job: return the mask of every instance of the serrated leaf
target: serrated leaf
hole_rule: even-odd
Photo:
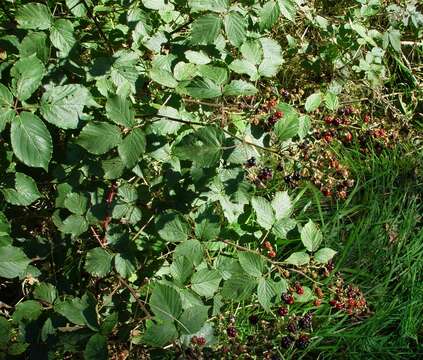
[[[279,192],[276,192],[272,201],[271,204],[274,211],[275,217],[276,220],[280,220],[280,219],[289,217],[291,215],[292,209],[292,203],[287,191],[282,192],[278,191]]]
[[[173,70],[173,74],[175,79],[179,81],[191,80],[192,79],[197,75],[197,68],[194,63],[186,63],[181,61],[176,64]]]
[[[109,254],[105,249],[98,247],[88,251],[86,257],[85,266],[85,270],[94,276],[103,277],[107,275],[111,271],[112,265],[113,255]]]
[[[180,296],[178,292],[173,288],[169,286],[162,284],[157,283],[154,287],[150,298],[149,305],[156,317],[162,320],[175,321],[173,320],[178,319],[181,314],[182,310],[182,304]]]
[[[17,304],[15,310],[13,314],[13,320],[16,322],[20,322],[23,320],[36,320],[41,315],[42,311],[42,307],[40,303],[34,300],[27,300]]]
[[[243,270],[248,274],[254,277],[261,277],[265,269],[265,260],[261,255],[245,251],[238,251],[238,256],[239,262]]]
[[[66,0],[66,4],[69,9],[73,15],[75,15],[77,17],[85,17],[87,12],[86,5],[79,0]],[[89,6],[92,5],[90,0],[86,1],[86,2]]]
[[[337,95],[333,93],[329,92],[327,92],[324,99],[325,105],[328,110],[335,111],[338,109],[339,104],[339,100]]]
[[[249,96],[254,95],[256,94],[258,90],[257,89],[253,84],[243,80],[232,80],[229,84],[225,85],[224,89],[223,90],[223,95],[230,96]]]
[[[314,295],[312,290],[308,287],[307,286],[303,286],[303,291],[304,291],[302,295],[295,293],[293,294],[294,300],[297,303],[304,303],[309,302],[315,299],[315,295]]]
[[[36,56],[36,54],[31,54],[33,55],[27,57],[21,58],[14,64],[10,71],[12,78],[12,90],[14,94],[19,100],[24,101],[30,98],[32,94],[36,91],[41,84],[41,80],[44,78],[45,68],[43,64]]]
[[[90,122],[82,129],[76,143],[84,148],[89,152],[93,154],[100,155],[105,153],[120,144],[121,140],[121,134],[119,129],[117,126],[103,122]]]
[[[298,137],[299,135],[300,140],[302,140],[309,134],[311,127],[311,121],[309,116],[307,115],[301,115],[299,118]]]
[[[252,206],[256,213],[257,217],[257,221],[260,226],[267,230],[271,229],[271,228],[275,221],[274,213],[271,205],[269,201],[262,197],[254,196],[251,200]]]
[[[206,78],[211,80],[218,85],[221,85],[227,81],[228,77],[228,73],[226,69],[226,68],[216,66],[208,65],[200,65],[196,68],[198,69],[198,74],[204,78]]]
[[[298,134],[299,126],[299,121],[298,114],[294,112],[287,114],[275,124],[274,129],[275,133],[280,141],[285,141],[290,139],[294,137]]]
[[[170,266],[170,272],[173,278],[180,284],[184,284],[186,281],[191,275],[193,271],[193,265],[192,260],[188,258],[185,256],[176,256],[178,257],[174,257],[174,260]]]
[[[257,289],[257,295],[259,303],[263,306],[263,307],[268,313],[270,310],[271,300],[276,294],[271,279],[266,279],[262,277],[259,281]]]
[[[3,189],[2,192],[4,196],[6,201],[14,205],[27,206],[31,204],[42,196],[38,190],[38,189],[35,181],[30,177],[22,173],[18,172],[15,175],[15,189]]]
[[[276,221],[272,228],[272,232],[277,238],[282,239],[286,239],[287,235],[288,232],[294,229],[296,225],[296,221],[293,219],[287,218],[283,218],[277,221]]]
[[[88,229],[88,223],[84,217],[80,215],[77,215],[73,214],[69,216],[63,221],[62,227],[59,229],[63,232],[67,234],[71,234],[74,236],[78,236],[87,231]]]
[[[200,17],[196,19],[192,25],[191,40],[193,44],[205,44],[205,45],[214,43],[221,30],[222,22],[219,16],[212,14],[208,14]]]
[[[304,245],[308,251],[313,252],[317,250],[322,242],[323,236],[321,232],[312,220],[309,220],[307,224],[302,228],[301,233],[301,239]]]
[[[224,26],[227,37],[231,44],[237,47],[241,46],[244,42],[246,38],[246,30],[248,24],[246,18],[237,12],[232,11],[225,15],[224,22]]]
[[[0,83],[0,133],[4,128],[7,122],[12,121],[15,115],[15,113],[13,109],[12,110],[13,102],[13,96],[12,94],[6,86]]]
[[[191,260],[194,265],[198,265],[202,262],[204,250],[201,244],[198,240],[188,240],[178,244],[178,245],[175,249],[174,256],[178,257],[180,256],[184,256]]]
[[[117,125],[121,125],[129,128],[135,125],[135,113],[131,103],[128,100],[117,95],[108,98],[106,105],[106,113],[109,119],[116,123]]]
[[[44,30],[48,29],[52,25],[53,17],[49,9],[46,5],[38,3],[31,3],[19,7],[16,13],[16,20],[18,23],[20,28],[25,29],[35,29]]]
[[[183,216],[175,212],[168,212],[170,213],[159,215],[156,219],[156,223],[155,225],[158,233],[163,240],[171,242],[181,242],[187,240],[189,233],[189,226]]]
[[[240,48],[242,54],[245,59],[251,63],[257,65],[261,63],[263,59],[263,49],[261,44],[260,41],[253,39],[249,39],[244,42]]]
[[[23,249],[8,245],[0,247],[0,277],[11,279],[23,275],[31,261],[22,250]]]
[[[252,63],[247,60],[243,60],[235,59],[229,66],[230,69],[236,73],[241,74],[246,74],[250,76],[251,80],[257,80],[258,76],[258,72],[256,66]]]
[[[125,165],[130,169],[134,167],[140,160],[142,155],[145,151],[146,145],[146,138],[144,134],[141,129],[136,128],[131,131],[122,141],[122,142],[118,147],[118,152],[120,157]]]
[[[191,278],[192,290],[201,296],[208,297],[206,298],[212,297],[217,290],[222,279],[221,275],[220,275],[219,271],[215,270],[202,269],[195,273]]]
[[[277,21],[280,15],[280,10],[279,5],[275,2],[277,1],[267,1],[263,6],[259,14],[259,22],[260,30],[262,31],[267,29],[271,29],[272,27]]]
[[[46,44],[47,36],[42,32],[31,32],[27,34],[20,44],[19,49],[21,57],[28,57],[34,54],[44,63],[46,63],[48,59],[49,55],[49,49]]]
[[[66,19],[59,19],[55,21],[50,29],[50,40],[55,47],[60,51],[59,56],[63,58],[67,56],[75,44],[76,40],[73,33],[74,33],[73,25],[71,21]]]
[[[179,319],[178,324],[182,334],[191,334],[195,333],[200,330],[206,321],[208,317],[208,307],[203,305],[197,305],[190,307],[184,311]]]
[[[210,57],[204,52],[202,51],[197,51],[187,50],[184,54],[188,61],[193,64],[200,65],[204,65],[210,63],[211,61]]]
[[[28,166],[35,167],[39,167],[44,168],[47,172],[48,165],[52,156],[53,145],[51,136],[47,128],[38,116],[28,112],[22,112],[19,116],[14,119],[11,128],[11,141],[13,150],[18,159]]]
[[[82,215],[86,212],[88,203],[88,201],[87,197],[82,194],[76,193],[68,193],[64,201],[64,205],[67,209],[73,213],[78,215]]]
[[[400,31],[396,29],[393,29],[389,31],[388,35],[390,44],[396,52],[401,53],[401,33]]]
[[[88,341],[85,347],[84,354],[84,360],[104,360],[108,359],[108,355],[107,340],[106,336],[99,334],[93,334]]]
[[[209,208],[198,214],[195,220],[195,233],[196,237],[200,240],[211,241],[216,239],[220,232],[220,220],[218,216],[214,214],[211,208]]]
[[[285,263],[297,266],[302,266],[308,264],[310,261],[310,256],[305,252],[296,252],[292,254],[284,261]]]
[[[41,300],[48,303],[53,304],[58,295],[57,290],[55,286],[49,283],[44,282],[40,282],[42,283],[37,284],[34,290],[33,294],[35,299]]]
[[[206,78],[206,79],[197,78],[182,86],[181,90],[185,92],[190,96],[199,99],[209,99],[218,97],[222,95],[222,90],[217,84],[210,80]]]
[[[221,293],[224,299],[235,301],[238,302],[249,298],[257,285],[256,279],[251,277],[245,273],[235,273],[229,279],[224,282],[223,287]]]
[[[97,302],[93,295],[89,293],[85,293],[81,298],[73,298],[69,297],[64,300],[56,299],[54,306],[54,311],[67,318],[71,323],[79,325],[87,325],[90,329],[94,331],[98,331],[98,323],[96,309]]]
[[[170,71],[165,70],[156,68],[152,68],[149,73],[150,78],[154,81],[166,87],[173,88],[177,87],[178,83]]]
[[[192,12],[207,11],[212,11],[217,12],[219,13],[224,12],[228,9],[229,5],[229,1],[227,0],[188,0],[188,3],[190,7]]]
[[[142,336],[142,341],[146,344],[151,346],[161,348],[174,340],[178,335],[177,330],[173,322],[169,321],[164,321],[164,322],[157,324],[154,323],[147,327],[146,331],[143,337]]]
[[[278,4],[282,15],[286,18],[292,22],[296,21],[295,20],[296,10],[296,5],[294,0],[278,0]]]
[[[279,44],[275,40],[268,38],[261,38],[260,41],[263,51],[263,60],[259,67],[259,73],[263,76],[267,77],[271,77],[275,76],[278,72],[283,62],[282,54],[282,50]]]
[[[114,260],[115,268],[118,273],[124,278],[128,278],[133,274],[136,272],[136,258],[128,254],[124,254],[120,253],[115,255]]]
[[[305,109],[307,112],[311,112],[315,110],[320,106],[322,99],[322,94],[320,93],[315,93],[307,97],[305,104]]]
[[[335,256],[337,252],[335,250],[328,248],[321,248],[323,249],[319,249],[314,255],[314,259],[317,263],[326,264]]]
[[[222,153],[223,134],[221,130],[213,126],[208,126],[201,128],[194,133],[191,133],[183,137],[179,143],[173,147],[173,154],[181,160],[190,160],[195,162],[199,167],[213,167],[220,160]]]
[[[79,120],[83,115],[84,106],[93,105],[91,94],[84,86],[77,84],[68,85],[51,87],[42,95],[40,111],[45,120],[63,129],[73,129],[77,128]]]

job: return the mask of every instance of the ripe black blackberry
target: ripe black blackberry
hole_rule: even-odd
[[[273,175],[272,173],[272,169],[271,169],[267,167],[261,170],[258,176],[258,179],[262,181],[266,181],[271,179]]]
[[[307,329],[311,328],[312,322],[312,314],[310,313],[308,313],[301,318],[300,319],[298,323],[301,329]]]
[[[282,293],[281,297],[282,301],[283,301],[287,304],[290,305],[294,303],[294,299],[293,296],[287,293]]]
[[[295,339],[291,336],[290,335],[282,337],[281,341],[281,345],[282,347],[287,349],[288,348],[293,344],[294,340]]]
[[[250,324],[255,325],[257,324],[259,319],[257,315],[254,314],[250,316],[249,319]]]
[[[249,167],[252,167],[256,165],[256,158],[254,157],[252,157],[248,159],[246,164],[248,168]]]
[[[292,321],[288,323],[287,327],[287,331],[289,331],[291,333],[296,333],[297,331],[297,326],[295,322],[293,321]]]
[[[299,172],[297,171],[292,175],[292,179],[295,181],[299,181],[301,178],[301,176]]]
[[[235,327],[228,327],[226,331],[228,336],[229,337],[233,338],[236,337],[237,333],[237,331]]]
[[[308,346],[309,342],[309,337],[306,335],[302,335],[297,339],[296,343],[296,347],[300,349],[304,349]]]
[[[287,175],[284,177],[284,181],[288,184],[290,184],[293,180],[292,175]]]

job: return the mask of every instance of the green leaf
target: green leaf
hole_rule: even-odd
[[[23,249],[8,245],[6,246],[0,247],[0,277],[12,279],[19,276],[22,276],[25,272],[28,266],[31,261],[22,250]]]
[[[79,17],[85,17],[87,12],[86,5],[79,0],[66,0],[66,4],[69,9],[74,16]],[[85,2],[89,5],[91,5],[91,0],[90,2],[89,0]]]
[[[192,79],[196,76],[197,76],[197,68],[194,63],[188,63],[180,61],[175,66],[173,70],[173,74],[175,79],[179,81],[191,80]]]
[[[248,274],[254,277],[261,277],[265,269],[265,260],[261,255],[245,251],[238,251],[238,256],[240,264],[243,270]]]
[[[192,25],[191,40],[193,44],[211,44],[215,41],[221,30],[222,22],[219,16],[212,14],[208,14],[200,17],[196,19]]]
[[[99,331],[96,308],[97,302],[94,296],[89,293],[83,295],[81,299],[77,298],[68,298],[62,301],[56,299],[53,310],[65,317],[71,322],[78,325],[87,325],[90,329],[94,331]]]
[[[302,228],[301,233],[301,240],[308,251],[313,252],[317,250],[322,242],[323,236],[321,232],[312,220],[309,220],[307,224]]]
[[[123,139],[122,143],[118,147],[118,151],[119,155],[123,162],[128,168],[132,169],[140,160],[142,155],[145,151],[146,145],[146,138],[144,134],[141,129],[135,128]]]
[[[277,238],[282,239],[286,239],[287,237],[287,233],[295,228],[297,222],[293,219],[287,218],[283,218],[276,221],[272,228],[272,232]]]
[[[204,167],[213,167],[221,159],[222,153],[222,149],[223,135],[221,130],[213,126],[206,126],[208,127],[203,127],[198,130],[183,137],[181,141],[177,145],[173,147],[173,154],[181,160],[190,160],[195,162],[197,166]]]
[[[91,122],[85,125],[76,141],[78,145],[82,146],[84,148],[89,152],[96,155],[100,155],[105,153],[120,144],[121,140],[121,134],[119,129],[117,126],[103,122],[99,122]]]
[[[63,232],[67,234],[71,234],[74,236],[78,236],[80,235],[88,230],[88,224],[84,216],[78,215],[73,214],[69,216],[63,221],[63,226],[59,229]]]
[[[286,115],[275,124],[274,130],[280,141],[284,141],[288,140],[292,138],[298,134],[299,127],[299,123],[298,114],[294,112],[286,114]]]
[[[58,294],[55,286],[49,283],[42,282],[38,284],[37,284],[34,290],[33,294],[35,299],[41,300],[48,303],[53,304]]]
[[[257,80],[258,78],[258,72],[256,67],[254,64],[247,60],[243,60],[235,59],[229,66],[229,68],[233,71],[238,74],[245,74],[249,75],[251,80]]]
[[[198,78],[189,82],[182,87],[181,90],[186,93],[190,96],[199,99],[209,99],[218,97],[222,95],[222,91],[220,87],[215,83],[208,79],[204,79]]]
[[[182,304],[180,296],[178,292],[173,288],[169,286],[157,283],[154,286],[151,297],[149,303],[150,307],[158,319],[172,321],[179,318],[182,311]]]
[[[186,58],[190,63],[199,65],[203,65],[207,64],[211,62],[211,60],[207,54],[205,52],[201,51],[197,51],[187,50],[184,54]]]
[[[18,23],[20,28],[27,29],[35,29],[44,30],[49,29],[53,21],[53,17],[48,7],[45,5],[37,3],[31,3],[19,7],[16,13],[16,20]]]
[[[12,78],[12,90],[14,94],[19,100],[24,101],[30,98],[33,93],[37,90],[40,85],[45,73],[45,68],[43,64],[36,56],[36,54],[31,55],[31,56],[19,59],[13,66],[10,71]]]
[[[193,271],[193,265],[192,260],[188,258],[185,256],[176,256],[178,257],[174,257],[174,260],[170,266],[170,272],[172,276],[178,283],[182,285],[185,284],[186,280],[190,277]]]
[[[314,254],[314,259],[317,263],[326,264],[334,257],[337,252],[335,250],[328,248],[323,248],[319,250]]]
[[[88,203],[88,199],[84,195],[77,193],[68,193],[64,201],[64,205],[67,209],[73,213],[78,215],[82,215],[86,213]]]
[[[0,349],[4,349],[9,341],[11,336],[12,336],[10,322],[5,318],[2,316],[0,316]]]
[[[188,0],[188,3],[190,7],[192,12],[209,11],[211,11],[219,13],[226,12],[229,6],[229,1],[227,0]]]
[[[13,122],[11,128],[11,141],[13,150],[18,159],[28,166],[35,167],[39,167],[43,168],[47,171],[52,154],[53,147],[51,135],[46,127],[39,117],[29,112],[22,112]]]
[[[208,298],[212,297],[218,289],[220,283],[222,279],[221,275],[220,275],[219,271],[215,270],[202,269],[197,272],[193,275],[191,279],[192,289],[195,292],[199,295]]]
[[[31,32],[27,34],[20,44],[19,49],[21,57],[28,57],[34,54],[44,63],[46,63],[49,57],[49,49],[46,44],[47,36],[42,32]]]
[[[91,336],[86,345],[84,352],[84,360],[104,360],[108,359],[107,338],[103,335],[99,334],[95,334]]]
[[[276,296],[277,294],[275,292],[272,280],[261,277],[258,284],[257,291],[258,300],[259,302],[268,313],[270,310],[271,301],[272,297]]]
[[[389,31],[388,35],[390,44],[396,52],[401,53],[401,33],[400,31],[396,29],[393,29]]]
[[[224,87],[223,94],[227,96],[247,96],[254,95],[256,94],[258,90],[257,89],[253,84],[243,80],[233,80],[228,84]]]
[[[213,210],[210,208],[203,210],[200,214],[198,214],[195,220],[196,224],[195,225],[195,233],[196,237],[200,240],[211,241],[216,239],[220,232],[220,220],[218,216],[213,214]]]
[[[257,217],[257,221],[260,226],[267,230],[271,229],[271,228],[275,221],[275,218],[271,204],[265,198],[261,197],[254,196],[251,200],[252,206],[256,213]]]
[[[236,273],[231,276],[231,278],[225,281],[221,293],[224,299],[235,301],[238,302],[249,298],[257,285],[256,278],[251,278],[248,274],[244,273]]]
[[[254,39],[250,39],[245,41],[242,45],[240,49],[243,57],[248,61],[253,64],[257,65],[261,63],[263,59],[263,49],[261,44],[260,41]]]
[[[2,192],[4,196],[6,201],[14,205],[27,206],[31,204],[41,197],[41,195],[34,180],[30,177],[22,173],[16,172],[15,177],[15,189],[3,189]]]
[[[55,47],[60,51],[59,56],[63,58],[68,56],[69,53],[75,44],[76,42],[73,32],[74,32],[73,25],[71,21],[66,19],[57,19],[53,24],[50,30],[50,40]]]
[[[292,203],[287,191],[283,192],[279,191],[275,194],[274,198],[271,203],[272,207],[273,208],[276,220],[278,220],[289,217],[291,215],[292,209]]]
[[[118,125],[124,126],[128,128],[135,126],[135,113],[133,109],[132,104],[128,100],[117,95],[113,96],[108,98],[106,105],[106,111],[107,117]]]
[[[12,110],[13,102],[13,96],[12,94],[6,86],[0,83],[0,133],[4,128],[7,122],[12,121],[15,115],[15,113],[13,109]]]
[[[311,121],[309,116],[307,115],[301,115],[299,118],[299,122],[298,135],[300,139],[301,140],[302,140],[309,134],[311,127]]]
[[[247,19],[240,14],[234,11],[232,11],[225,15],[224,22],[224,26],[227,37],[231,44],[237,47],[242,45],[246,39],[246,31],[248,24]]]
[[[36,320],[41,315],[42,311],[42,307],[40,303],[34,300],[28,300],[26,301],[20,302],[16,307],[12,317],[15,322],[20,322],[23,320]]]
[[[178,325],[179,325],[182,334],[191,334],[195,333],[200,330],[208,318],[208,307],[203,305],[196,305],[189,308],[184,311],[179,319]]]
[[[324,100],[326,108],[331,111],[336,111],[338,108],[339,104],[339,100],[337,95],[333,93],[329,92],[326,92]]]
[[[281,14],[286,18],[292,22],[295,22],[296,8],[295,0],[278,0],[278,2]]]
[[[268,38],[261,38],[260,41],[263,51],[263,60],[259,67],[259,73],[263,76],[267,77],[271,77],[275,76],[278,72],[280,67],[283,63],[282,50],[279,44],[275,40]]]
[[[136,258],[128,254],[117,254],[114,258],[115,267],[117,272],[124,278],[128,278],[133,274],[136,272]]]
[[[209,65],[200,65],[196,68],[198,69],[198,74],[204,78],[206,78],[211,80],[215,83],[219,85],[220,85],[226,82],[228,78],[228,73],[226,69],[226,68]]]
[[[187,240],[189,233],[190,229],[188,224],[182,215],[175,212],[168,212],[170,213],[163,214],[156,217],[156,222],[155,226],[158,233],[163,240],[171,242],[181,242]]]
[[[154,81],[166,87],[172,88],[176,88],[178,85],[178,83],[170,71],[165,70],[156,68],[152,68],[149,73],[150,78]]]
[[[91,95],[88,90],[84,86],[77,84],[71,84],[69,85],[49,87],[42,97],[40,111],[45,120],[63,129],[73,129],[77,128],[79,120],[83,115],[83,111],[84,107],[93,104]]]
[[[0,247],[8,245],[11,245],[12,241],[11,237],[10,236],[11,227],[5,215],[1,212],[0,213]]]
[[[309,302],[315,299],[315,295],[314,295],[312,290],[308,287],[307,286],[303,286],[303,290],[304,290],[303,294],[300,295],[296,293],[293,294],[294,300],[297,303],[304,303]]]
[[[264,4],[264,5],[260,12],[259,17],[259,22],[260,30],[262,31],[267,29],[271,29],[272,27],[277,21],[280,15],[280,9],[278,4],[274,1],[269,1]]]
[[[320,106],[322,99],[322,94],[320,93],[315,93],[307,97],[305,104],[305,109],[307,112],[311,112],[315,110]]]
[[[294,265],[296,266],[300,266],[308,264],[310,262],[310,258],[308,254],[305,252],[296,252],[292,254],[284,261],[288,264]]]
[[[175,249],[174,256],[178,257],[180,256],[184,256],[191,260],[194,265],[198,265],[202,262],[203,258],[203,254],[204,252],[203,247],[199,241],[197,240],[188,240],[178,244],[178,245]]]
[[[103,277],[107,275],[111,271],[112,265],[113,255],[109,254],[107,251],[99,247],[95,247],[97,248],[92,249],[87,252],[85,266],[85,270],[94,276]]]
[[[178,336],[178,332],[173,322],[169,321],[165,321],[157,325],[154,323],[147,327],[146,331],[143,337],[142,336],[142,341],[146,344],[155,347],[161,348],[174,340]]]

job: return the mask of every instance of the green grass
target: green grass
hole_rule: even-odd
[[[318,201],[310,207],[304,215],[313,216],[324,223],[327,244],[340,252],[337,258],[337,267],[342,270],[346,279],[360,286],[364,292],[372,310],[372,316],[355,324],[345,320],[340,323],[326,327],[321,331],[316,333],[317,339],[303,358],[315,358],[319,354],[321,359],[415,359],[423,357],[423,271],[423,234],[422,223],[423,205],[421,199],[423,192],[423,179],[421,175],[422,152],[412,151],[403,147],[384,153],[379,156],[373,155],[367,161],[359,160],[359,154],[352,150],[342,155],[353,170],[358,186],[347,201],[329,206],[321,205]],[[316,194],[317,201],[321,196]]]

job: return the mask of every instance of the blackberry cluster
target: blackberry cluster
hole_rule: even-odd
[[[278,315],[282,317],[287,315],[288,313],[288,309],[285,307],[279,307],[278,310]]]
[[[284,115],[283,112],[279,111],[276,111],[275,113],[268,118],[267,123],[269,127],[273,127],[283,116]]]
[[[281,298],[283,302],[284,300],[285,304],[286,304],[290,305],[294,303],[294,299],[293,296],[287,293],[282,293]]]
[[[226,331],[228,336],[229,337],[233,338],[236,337],[237,333],[237,332],[236,328],[231,326],[232,327],[228,327]]]
[[[296,347],[300,349],[305,349],[308,345],[310,340],[308,335],[302,335],[297,339],[296,343]]]
[[[288,323],[287,327],[287,331],[288,331],[293,334],[297,332],[297,325],[295,321],[292,321]]]
[[[263,168],[258,175],[258,179],[263,182],[267,181],[268,180],[272,179],[273,176],[272,169],[271,169],[267,167],[265,168]]]
[[[252,167],[256,166],[256,158],[254,157],[252,157],[248,159],[246,163],[247,168],[248,167]]]
[[[289,336],[284,336],[281,340],[281,346],[286,349],[290,347],[294,342],[295,340],[292,336],[288,335]]]
[[[300,327],[300,328],[305,329],[310,329],[312,325],[312,317],[313,317],[312,313],[308,312],[308,313],[301,318],[300,318],[298,323]]]

